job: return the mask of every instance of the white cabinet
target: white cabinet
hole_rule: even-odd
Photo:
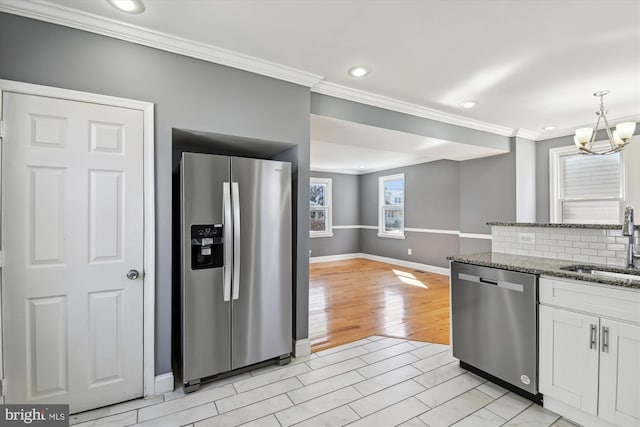
[[[640,426],[640,325],[634,323],[640,314],[640,291],[618,289],[573,281],[541,278],[540,284],[539,331],[539,370],[540,390],[545,396],[545,401],[561,402],[563,407],[548,408],[557,411],[565,406],[579,410],[578,414],[588,414],[594,417],[592,421],[605,421],[617,426]],[[573,413],[564,415],[572,419]]]
[[[593,415],[597,415],[598,393],[598,366],[599,350],[596,342],[591,344],[592,338],[597,330],[600,318],[566,310],[539,306],[539,334],[540,390],[543,394],[552,396],[576,408],[580,409]]]
[[[640,326],[606,319],[602,318],[601,323],[601,348],[605,347],[600,353],[600,366],[599,389],[600,395],[598,413],[600,417],[620,426],[640,426]]]

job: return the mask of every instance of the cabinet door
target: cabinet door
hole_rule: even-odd
[[[600,403],[599,416],[613,423],[617,426],[640,426],[640,326],[613,321],[601,318],[600,373]]]
[[[543,306],[539,306],[539,362],[540,392],[593,415],[597,415],[598,393],[598,359],[599,355],[598,336],[599,318],[564,310]]]

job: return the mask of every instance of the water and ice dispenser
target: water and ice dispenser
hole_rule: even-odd
[[[208,225],[191,225],[191,270],[201,269],[205,269],[223,267],[223,247],[224,243],[223,238],[223,224],[212,224]]]

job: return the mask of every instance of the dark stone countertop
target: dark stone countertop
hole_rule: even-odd
[[[640,280],[623,279],[612,277],[598,276],[586,273],[581,273],[563,270],[559,268],[571,265],[584,265],[604,271],[633,274],[640,275],[640,269],[627,269],[595,264],[587,264],[570,261],[498,253],[487,252],[474,254],[451,256],[447,257],[448,260],[469,264],[503,269],[520,272],[578,280],[640,290]]]
[[[487,225],[492,226],[521,227],[560,228],[589,229],[597,229],[618,230],[622,230],[622,225],[618,224],[577,224],[555,223],[529,223],[507,222],[487,222]],[[640,229],[640,224],[635,226],[635,229]]]

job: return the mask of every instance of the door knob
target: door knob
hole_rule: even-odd
[[[126,275],[128,279],[132,280],[136,280],[139,276],[139,272],[137,270],[133,269],[132,269],[128,271]]]

